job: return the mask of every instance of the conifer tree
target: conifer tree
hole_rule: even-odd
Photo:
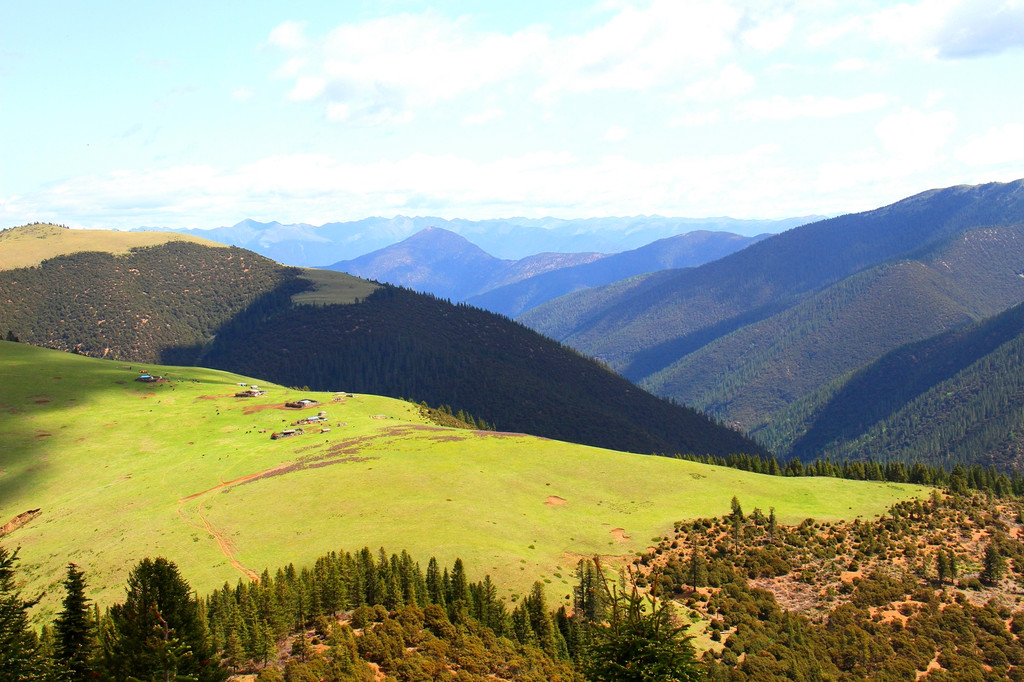
[[[188,583],[181,577],[175,564],[159,556],[156,560],[147,558],[135,566],[129,575],[125,602],[114,606],[109,610],[111,627],[109,640],[105,643],[104,660],[110,677],[120,682],[133,678],[146,679],[181,676],[194,677],[200,682],[219,682],[227,677],[214,660],[214,651],[208,640],[197,602],[193,600]]]
[[[655,592],[646,595],[641,594],[636,584],[636,577],[630,570],[628,587],[609,587],[601,571],[599,562],[594,559],[610,606],[608,627],[595,628],[594,642],[586,649],[584,667],[588,679],[594,682],[645,682],[659,680],[682,682],[701,679],[690,638],[684,633],[685,628],[674,624],[667,602],[658,600]],[[658,583],[656,575],[651,582],[655,590]]]
[[[84,573],[73,563],[68,563],[67,574],[63,584],[65,591],[62,609],[54,621],[55,651],[59,663],[67,668],[67,679],[76,682],[90,679],[93,675],[92,670],[93,649],[95,641],[94,625],[91,618],[89,602],[85,595],[85,584]]]
[[[6,678],[15,681],[41,679],[44,673],[44,662],[38,650],[38,644],[35,634],[30,627],[27,612],[36,602],[23,600],[16,586],[14,568],[17,562],[17,550],[10,552],[0,545],[0,669]]]

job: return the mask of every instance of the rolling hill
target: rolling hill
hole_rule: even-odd
[[[756,443],[694,411],[654,397],[596,363],[504,317],[393,287],[379,286],[344,274],[284,267],[249,251],[175,241],[118,255],[99,251],[81,251],[51,258],[34,267],[0,270],[0,333],[13,331],[22,341],[127,361],[211,366],[265,378],[281,384],[327,390],[339,388],[445,404],[508,430],[611,448],[648,453],[697,453],[764,452]],[[14,236],[26,228],[13,228],[0,243],[0,258],[21,248]],[[107,236],[102,230],[89,233],[100,249]]]
[[[851,373],[899,347],[995,315],[1024,299],[1024,181],[929,191],[884,208],[798,227],[699,268],[655,273],[557,299],[521,316],[523,322],[606,362],[650,390],[702,408],[718,418],[756,433],[777,452],[786,452],[799,431],[799,420],[786,410],[799,408],[804,416]]]
[[[142,556],[165,556],[176,562],[200,594],[268,567],[306,563],[338,547],[383,546],[450,563],[456,556],[521,593],[537,578],[551,582],[560,600],[569,592],[569,571],[579,556],[621,557],[670,532],[677,520],[726,513],[733,494],[750,507],[774,507],[782,524],[810,517],[825,520],[879,514],[895,501],[923,494],[916,486],[824,479],[771,477],[678,460],[621,453],[517,434],[448,429],[427,422],[417,405],[374,395],[301,391],[215,370],[117,362],[0,341],[0,441],[0,521],[4,546],[20,546],[26,595],[44,592],[43,613],[52,613],[62,592],[58,585],[68,561],[75,561],[88,575],[91,595],[102,605],[119,598],[128,568]],[[304,434],[273,440],[270,435],[322,410],[328,424],[305,425]],[[265,396],[240,398],[233,395],[256,381]],[[284,405],[302,397],[320,401],[305,410]],[[143,371],[159,381],[137,381]]]

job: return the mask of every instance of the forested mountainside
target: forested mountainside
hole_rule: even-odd
[[[545,302],[566,294],[586,288],[601,286],[636,275],[674,268],[693,267],[721,258],[769,236],[765,234],[749,237],[731,233],[698,230],[659,240],[639,248],[607,256],[601,259],[534,275],[466,299],[471,304],[514,317]]]
[[[458,234],[441,228],[425,228],[405,240],[354,259],[336,262],[326,268],[369,279],[398,285],[456,301],[462,301],[477,294],[546,272],[593,261],[602,258],[602,254],[592,253],[558,254],[554,253],[537,254],[518,260],[498,259]]]
[[[652,391],[707,409],[714,416],[747,429],[763,430],[765,441],[782,453],[797,434],[786,431],[789,406],[809,414],[823,388],[896,348],[989,317],[1024,299],[1024,182],[932,190],[881,209],[799,227],[699,268],[640,277],[552,301],[521,317],[524,322],[605,361]]]
[[[233,247],[212,248],[188,242],[173,242],[159,246],[135,249],[123,256],[99,251],[79,252],[53,257],[34,267],[0,270],[0,329],[14,332],[22,341],[63,350],[76,350],[90,355],[146,362],[159,361],[172,347],[202,345],[217,329],[258,297],[293,276],[279,265],[259,255]],[[175,357],[175,361],[187,362],[187,358]]]
[[[636,452],[663,453],[716,453],[764,451],[750,440],[694,411],[651,396],[605,368],[501,316],[398,289],[362,283],[361,293],[337,299],[311,292],[318,274],[284,267],[246,250],[175,242],[118,255],[85,251],[46,260],[36,267],[0,270],[0,330],[29,343],[131,361],[195,364],[233,370],[290,385],[378,393],[462,409],[503,429]],[[296,305],[293,296],[319,301],[319,305]],[[334,272],[344,282],[362,282]]]
[[[202,365],[250,374],[257,373],[273,381],[323,390],[341,389],[411,398],[434,404],[448,404],[494,424],[499,430],[510,430],[633,452],[659,453],[764,451],[743,435],[716,424],[700,413],[655,397],[593,361],[506,318],[466,305],[460,305],[400,288],[384,286],[354,305],[322,306],[292,306],[291,295],[305,284],[298,279],[268,295],[219,330],[216,339],[202,351]]]
[[[806,460],[820,456],[836,459],[914,460],[949,467],[959,463],[978,463],[1018,471],[1024,449],[1024,303],[981,322],[901,347],[854,373],[850,378],[826,387],[816,399],[799,402],[780,422],[793,433],[765,434],[778,441],[792,443],[786,454]]]

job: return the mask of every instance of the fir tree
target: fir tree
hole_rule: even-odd
[[[38,651],[38,644],[35,634],[30,627],[27,612],[36,602],[22,599],[16,587],[14,568],[17,561],[17,549],[12,553],[0,545],[0,670],[5,678],[14,681],[41,679],[44,674],[44,662]]]
[[[63,583],[65,591],[62,610],[57,616],[54,623],[55,647],[58,662],[67,668],[67,679],[76,682],[89,679],[93,676],[92,670],[93,646],[95,641],[94,628],[90,612],[89,601],[85,595],[85,584],[84,573],[73,563],[68,563],[66,578]]]

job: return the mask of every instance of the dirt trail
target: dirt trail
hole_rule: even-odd
[[[179,502],[185,502],[209,493],[235,485],[241,484],[261,477],[270,475],[293,465],[290,463],[283,463],[269,469],[240,477],[226,482],[222,482],[216,486],[200,492],[195,493],[180,499]]]
[[[232,566],[249,579],[258,581],[259,577],[257,573],[241,564],[234,556],[229,542],[226,538],[216,531],[202,513],[202,500],[198,504],[196,512],[203,525],[194,524],[183,512],[184,503],[209,493],[253,480],[260,477],[269,475],[289,467],[291,463],[284,463],[266,470],[244,476],[225,482],[203,491],[189,495],[178,500],[177,513],[186,524],[198,530],[204,531],[213,537],[224,556],[228,559]]]

